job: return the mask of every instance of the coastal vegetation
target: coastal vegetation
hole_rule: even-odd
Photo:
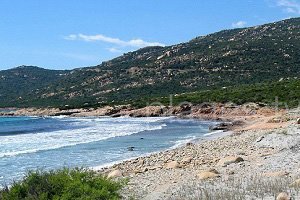
[[[293,108],[299,106],[300,102],[300,80],[296,79],[292,80],[285,80],[273,82],[253,84],[254,85],[240,85],[229,87],[220,88],[212,90],[206,90],[194,92],[178,94],[171,97],[147,98],[141,99],[140,101],[132,102],[133,105],[137,107],[142,107],[146,106],[150,102],[159,102],[166,106],[170,104],[177,105],[183,102],[188,102],[192,104],[198,104],[218,102],[219,103],[226,103],[230,102],[239,105],[246,103],[252,102],[276,107],[277,106],[281,108]]]
[[[97,174],[93,171],[85,169],[71,169],[65,168],[54,171],[46,171],[40,170],[28,172],[28,174],[24,177],[22,181],[13,183],[10,187],[6,187],[0,191],[0,200],[32,200],[36,199],[43,200],[72,200],[76,199],[87,200],[116,200],[121,198],[118,192],[122,187],[123,183],[119,182],[115,182]]]

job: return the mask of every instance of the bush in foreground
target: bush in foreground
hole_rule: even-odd
[[[11,187],[0,190],[0,200],[34,200],[32,199],[41,200],[73,200],[77,199],[84,200],[111,200],[120,199],[120,196],[118,192],[122,187],[122,183],[113,181],[98,175],[93,171],[85,169],[69,169],[65,168],[60,170],[47,172],[40,170],[29,172],[22,181],[14,183]]]

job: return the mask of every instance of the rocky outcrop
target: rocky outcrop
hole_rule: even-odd
[[[165,107],[163,106],[148,106],[146,107],[128,112],[129,116],[134,117],[155,117],[163,115],[165,112],[164,113]]]
[[[176,116],[184,118],[214,119],[219,120],[223,120],[223,122],[215,126],[211,126],[211,130],[232,130],[234,127],[241,126],[246,122],[243,120],[233,120],[238,116],[242,115],[250,116],[260,112],[262,116],[265,112],[269,115],[275,114],[272,109],[264,108],[263,107],[264,111],[256,110],[258,112],[252,112],[251,109],[244,106],[229,106],[226,104],[214,104],[192,105],[187,103],[179,106],[173,106],[153,105],[138,109],[134,109],[131,105],[107,106],[98,108],[64,109],[63,110],[56,108],[30,108],[18,109],[14,111],[7,113],[0,113],[0,114],[5,116],[9,115],[14,116],[56,116],[65,115],[75,117],[107,116],[116,117],[126,116],[137,117],[146,117],[169,116]],[[224,121],[224,119],[228,119],[231,121]]]

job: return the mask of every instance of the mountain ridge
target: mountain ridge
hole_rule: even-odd
[[[0,71],[0,106],[28,106],[32,105],[39,106],[61,106],[67,104],[79,106],[85,104],[99,105],[107,103],[132,101],[147,97],[165,96],[172,94],[233,86],[238,84],[252,84],[290,78],[299,77],[300,58],[299,54],[300,46],[300,17],[247,28],[225,30],[203,36],[197,37],[187,42],[164,47],[146,47],[133,52],[129,52],[113,59],[94,66],[69,70],[46,70],[47,77],[43,76],[44,82],[39,79],[35,82],[31,79],[32,84],[27,87],[14,86],[14,91],[9,94],[5,89],[9,81],[3,79],[3,71]],[[12,76],[15,80],[23,80],[22,84],[27,84],[26,80]],[[19,69],[4,70],[8,73]]]

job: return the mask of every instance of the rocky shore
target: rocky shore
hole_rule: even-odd
[[[109,107],[94,109],[74,109],[70,110],[48,109],[19,109],[2,115],[58,116],[63,115],[75,117],[106,116],[118,117],[123,116],[141,117],[150,116],[175,116],[188,118],[211,119],[224,121],[217,127],[212,127],[213,130],[221,130],[226,131],[224,136],[196,143],[189,143],[182,147],[123,162],[108,168],[97,169],[99,173],[104,174],[111,178],[128,180],[128,184],[122,191],[123,199],[147,199],[151,200],[160,199],[197,199],[201,200],[210,199],[214,200],[235,199],[276,199],[281,200],[292,199],[300,199],[299,189],[300,185],[300,124],[300,110],[279,110],[252,103],[239,106],[228,104],[220,104],[189,106],[166,107],[154,106],[138,109],[133,109],[128,106]]]
[[[247,119],[243,126],[237,126],[226,136],[207,141],[201,141],[198,143],[189,143],[182,147],[175,149],[123,162],[110,167],[99,170],[99,173],[105,174],[114,179],[128,179],[128,183],[122,192],[124,199],[147,199],[151,200],[160,199],[197,199],[201,200],[210,199],[273,199],[284,200],[292,198],[295,199],[300,199],[300,174],[299,170],[300,164],[300,127],[298,119],[300,113],[294,110],[289,112],[273,113],[271,116],[267,114],[263,115],[254,114],[250,116],[235,115],[236,120]]]
[[[59,116],[82,117],[106,116],[117,117],[123,116],[140,117],[168,116],[174,116],[191,118],[212,119],[220,119],[226,121],[236,119],[237,116],[247,117],[255,115],[268,115],[270,116],[277,112],[275,109],[254,103],[250,103],[242,105],[237,105],[229,103],[225,104],[217,103],[212,103],[210,104],[204,104],[198,105],[184,104],[180,106],[149,106],[142,108],[134,108],[129,105],[108,106],[97,108],[64,109],[54,108],[23,108],[15,109],[11,108],[5,111],[5,109],[0,110],[0,116]]]

